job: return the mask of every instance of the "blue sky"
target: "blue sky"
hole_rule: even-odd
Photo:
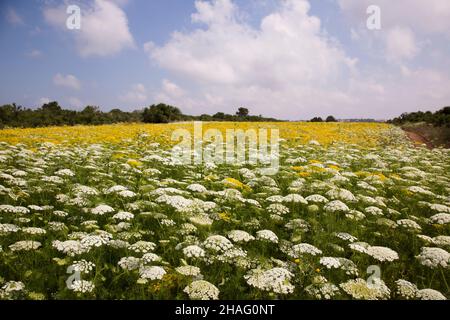
[[[176,105],[188,114],[214,113],[220,111],[232,113],[240,106],[247,106],[252,113],[294,120],[332,114],[340,118],[369,117],[385,119],[407,111],[422,109],[436,110],[450,103],[450,2],[446,0],[399,0],[394,4],[387,0],[330,0],[318,1],[296,0],[162,0],[24,1],[3,0],[0,5],[0,42],[2,46],[0,67],[4,76],[0,81],[0,104],[17,102],[26,107],[36,107],[47,101],[58,100],[63,107],[81,109],[87,105],[98,105],[104,110],[115,108],[132,110],[160,102]],[[68,30],[65,24],[67,18],[66,7],[76,3],[81,9],[81,30]],[[366,25],[368,15],[365,10],[371,3],[381,7],[381,30],[369,30]]]

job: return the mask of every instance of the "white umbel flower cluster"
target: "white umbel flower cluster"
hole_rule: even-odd
[[[273,231],[269,230],[261,230],[256,232],[256,239],[270,242],[274,243],[278,243],[278,237]]]
[[[399,259],[398,253],[395,251],[389,248],[380,246],[370,246],[367,250],[367,254],[374,258],[375,259],[381,262],[391,262]]]
[[[95,265],[93,262],[87,261],[83,259],[84,260],[74,261],[72,265],[74,271],[78,271],[78,272],[87,274],[91,272],[95,267]]]
[[[122,269],[130,271],[138,269],[140,266],[140,259],[135,257],[130,257],[132,256],[128,257],[123,257],[119,260],[118,264]]]
[[[188,265],[184,265],[186,266],[181,266],[176,268],[175,270],[179,273],[185,276],[198,277],[201,275],[201,271],[199,267]]]
[[[338,212],[347,212],[350,210],[348,206],[346,204],[339,200],[336,200],[329,202],[324,206],[324,210],[327,212],[333,213]]]
[[[26,251],[37,250],[40,246],[41,248],[41,243],[37,241],[23,240],[24,241],[19,241],[9,246],[10,250],[13,251]]]
[[[290,251],[290,255],[294,258],[299,258],[303,255],[305,254],[309,254],[313,256],[320,255],[322,254],[322,251],[316,247],[310,244],[306,243],[302,243],[292,246],[292,247]]]
[[[187,286],[185,288],[183,291],[188,294],[189,298],[192,300],[218,300],[220,292],[218,288],[211,283],[207,281],[203,280],[199,280],[193,282]]]
[[[188,246],[183,249],[183,253],[186,257],[191,258],[201,258],[205,256],[205,251],[200,247],[196,245],[191,245],[189,246]]]
[[[338,258],[332,257],[322,257],[320,260],[320,264],[324,266],[328,269],[336,269],[341,267],[341,264]]]
[[[139,274],[141,279],[156,280],[161,280],[167,272],[161,267],[157,266],[141,266],[139,270]]]
[[[233,244],[228,239],[223,236],[219,235],[212,235],[214,236],[210,236],[204,241],[203,246],[207,249],[209,249],[216,252],[224,252],[232,248]]]
[[[82,280],[75,280],[69,288],[75,292],[82,293],[90,293],[95,289],[95,285],[90,281]]]
[[[276,203],[272,204],[267,207],[267,211],[270,213],[282,216],[282,215],[289,213],[289,208],[279,203]]]
[[[104,205],[100,205],[90,210],[92,214],[101,216],[105,214],[114,212],[116,210],[110,206],[106,205],[102,204]]]
[[[401,219],[396,222],[397,224],[398,225],[409,230],[416,232],[420,232],[422,228],[421,227],[418,223],[412,220],[408,219]]]
[[[422,265],[432,268],[442,267],[447,268],[450,263],[450,254],[445,250],[440,248],[430,247],[423,247],[420,254],[416,257]]]
[[[446,213],[439,213],[430,217],[430,222],[434,224],[439,224],[443,225],[446,224],[450,224],[450,214]]]
[[[137,241],[137,242],[129,246],[128,249],[137,253],[146,253],[155,250],[156,246],[156,244],[152,242],[146,241]]]
[[[412,299],[416,299],[419,291],[416,285],[408,281],[401,279],[400,279],[395,282],[397,286],[397,293],[401,298],[409,300]]]
[[[81,254],[89,251],[90,250],[79,241],[75,240],[70,240],[62,241],[56,240],[52,242],[52,246],[57,250],[68,255],[73,257],[73,256]]]
[[[362,300],[371,300],[388,299],[390,296],[390,290],[381,279],[375,278],[376,284],[369,285],[364,279],[358,278],[357,279],[348,281],[339,285],[341,286],[342,290],[355,299]]]
[[[228,233],[228,237],[234,242],[248,242],[254,240],[255,238],[247,232],[246,231],[238,230],[233,230]]]
[[[417,292],[417,297],[421,300],[447,300],[447,299],[443,294],[436,290],[432,289],[422,289]]]
[[[266,291],[272,292],[280,294],[288,294],[293,293],[295,287],[290,282],[294,275],[289,271],[283,268],[278,267],[267,270],[256,269],[249,271],[251,272],[244,277],[249,285],[257,288],[261,290]]]

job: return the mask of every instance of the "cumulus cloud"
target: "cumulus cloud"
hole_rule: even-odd
[[[415,32],[426,34],[439,33],[450,35],[450,1],[444,0],[398,0],[394,1],[390,0],[338,0],[340,7],[354,22],[365,25],[367,17],[366,10],[369,5],[375,4],[381,7],[382,23],[382,28],[389,29],[398,26],[406,26],[410,28]]]
[[[72,33],[76,40],[77,50],[82,57],[97,56],[104,56],[113,55],[118,53],[125,49],[135,47],[134,39],[129,29],[127,15],[121,7],[124,1],[95,0],[92,6],[83,7],[81,11],[81,29],[75,32],[67,29],[66,24],[67,15],[65,11],[67,6],[63,5],[56,7],[48,7],[44,9],[44,18],[49,24]]]
[[[81,88],[81,84],[79,80],[73,75],[69,74],[67,75],[63,75],[59,73],[53,77],[53,83],[57,86],[59,86],[71,89],[78,90]]]
[[[426,106],[441,106],[446,104],[450,98],[449,86],[450,81],[445,72],[411,65],[407,68],[403,63],[415,58],[421,50],[421,42],[416,38],[415,29],[393,24],[382,38],[383,44],[378,54],[388,57],[391,64],[374,65],[350,56],[343,47],[322,25],[321,20],[310,13],[310,3],[306,0],[282,0],[274,10],[261,19],[258,27],[252,26],[242,17],[246,16],[232,0],[214,0],[210,1],[196,1],[196,12],[190,17],[194,27],[191,31],[174,32],[165,44],[159,46],[150,41],[143,46],[150,59],[171,75],[162,84],[156,98],[184,108],[190,108],[197,114],[231,110],[243,105],[249,107],[253,114],[260,114],[285,119],[308,119],[313,116],[333,114],[339,117],[366,117],[385,118],[395,116],[400,112]],[[183,94],[175,95],[168,92],[175,78],[177,88],[182,88]],[[352,36],[355,41],[364,36],[355,25]],[[361,12],[365,26],[367,5]],[[358,1],[342,1],[341,4],[352,5]]]
[[[323,98],[319,104],[325,108],[334,108],[336,101],[346,101],[351,99],[339,90],[342,77],[353,74],[356,61],[347,56],[337,43],[322,31],[320,19],[309,14],[310,5],[307,1],[299,0],[283,1],[278,10],[263,18],[258,29],[254,28],[239,19],[239,10],[235,4],[229,0],[217,0],[212,2],[196,1],[197,12],[192,15],[192,21],[200,27],[189,33],[175,32],[167,43],[160,47],[150,42],[145,44],[144,48],[152,60],[182,79],[197,82],[197,105],[205,108],[204,112],[223,110],[224,105],[230,106],[240,103],[249,103],[261,112],[269,110],[271,114],[277,114],[281,107],[286,115],[301,114],[301,109],[314,102],[316,94]],[[298,109],[294,111],[293,102]]]
[[[416,55],[419,50],[417,46],[415,36],[413,32],[409,28],[395,27],[387,32],[386,45],[387,56],[391,59],[396,61],[400,61],[404,59],[412,59]]]
[[[142,104],[148,100],[147,93],[147,91],[144,85],[140,83],[131,86],[130,90],[124,94],[119,96],[119,100],[125,103],[130,104]]]

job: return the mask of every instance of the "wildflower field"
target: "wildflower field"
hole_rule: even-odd
[[[279,171],[274,175],[265,175],[258,165],[209,163],[182,165],[171,161],[171,133],[178,128],[192,129],[192,123],[162,125],[133,124],[92,127],[79,126],[32,129],[6,129],[0,131],[0,299],[445,299],[450,297],[450,150],[414,146],[400,129],[386,124],[312,123],[205,123],[203,127],[224,130],[231,128],[278,128],[280,133]]]

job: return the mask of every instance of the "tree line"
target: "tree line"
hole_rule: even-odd
[[[176,107],[161,103],[153,105],[143,109],[130,112],[123,111],[119,109],[114,109],[108,112],[101,111],[99,107],[93,106],[87,106],[83,110],[79,111],[63,109],[56,101],[43,104],[40,108],[34,109],[25,108],[14,103],[0,106],[0,128],[15,127],[39,127],[69,125],[95,125],[119,123],[134,123],[138,122],[151,123],[166,123],[182,121],[271,121],[280,121],[273,118],[267,118],[260,116],[249,115],[249,109],[241,107],[234,115],[219,112],[213,115],[204,114],[199,116],[192,116],[184,114]]]
[[[421,111],[409,113],[403,113],[401,116],[388,121],[390,123],[398,125],[402,125],[408,123],[414,123],[423,122],[437,126],[443,126],[450,127],[450,105],[435,112],[434,113],[430,111],[424,112]]]

